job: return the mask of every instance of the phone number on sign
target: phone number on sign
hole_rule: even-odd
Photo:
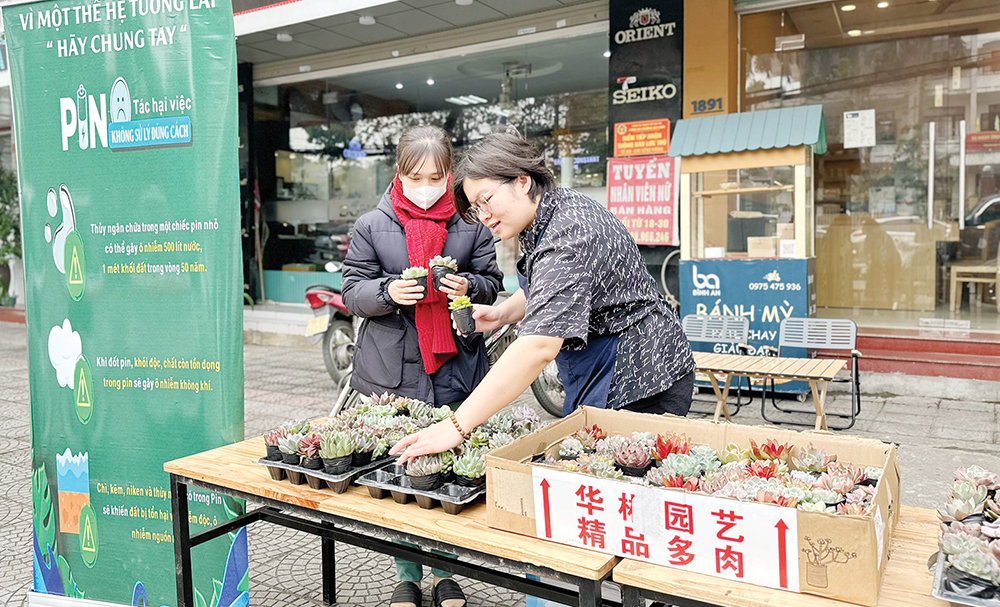
[[[649,243],[672,244],[672,240],[670,232],[666,231],[653,232],[651,231],[642,231],[640,232],[630,231],[630,235],[638,242]]]
[[[768,290],[779,291],[801,291],[803,286],[799,283],[749,283],[749,290],[754,291],[764,291]]]

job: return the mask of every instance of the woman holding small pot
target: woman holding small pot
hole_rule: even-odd
[[[417,456],[452,448],[477,426],[518,397],[553,359],[566,391],[565,414],[582,405],[655,413],[687,414],[691,403],[695,364],[679,321],[660,296],[635,243],[621,222],[607,209],[573,189],[558,189],[541,153],[514,132],[490,134],[469,150],[454,170],[453,183],[456,208],[466,221],[479,222],[503,240],[518,238],[524,254],[517,264],[521,289],[499,306],[477,305],[474,312],[477,331],[486,331],[513,322],[520,322],[517,340],[512,343],[468,399],[448,419],[403,439],[392,450],[405,462]]]

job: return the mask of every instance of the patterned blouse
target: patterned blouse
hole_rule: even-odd
[[[563,350],[583,350],[590,336],[618,335],[617,355],[608,402],[609,408],[619,409],[628,404],[667,390],[679,379],[696,369],[690,348],[677,318],[662,299],[634,241],[620,221],[609,211],[593,200],[572,189],[556,189],[541,197],[533,224],[520,233],[519,240],[525,255],[518,261],[518,269],[528,280],[529,285],[525,316],[518,334],[560,337],[564,339]]]

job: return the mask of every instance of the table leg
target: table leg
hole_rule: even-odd
[[[323,600],[324,604],[333,606],[336,602],[336,573],[335,550],[335,541],[331,538],[321,537],[321,557]],[[324,522],[322,527],[333,527],[330,523]]]
[[[589,580],[581,579],[578,584],[579,596],[579,607],[600,607],[602,604],[602,590],[601,592],[602,581],[598,580]]]
[[[177,595],[177,607],[194,607],[190,534],[188,522],[189,514],[187,490],[187,485],[180,482],[177,476],[170,474],[170,480],[171,490],[176,577]]]
[[[825,381],[814,381],[810,381],[810,386],[816,410],[816,419],[815,430],[828,430],[825,409],[825,400],[827,395],[827,391],[829,383]],[[818,389],[816,384],[821,384]]]
[[[959,294],[957,277],[958,269],[953,266],[950,270],[950,311],[955,312],[958,304],[956,300],[957,300]]]
[[[625,585],[621,585],[622,595],[622,607],[642,607],[643,601],[640,590],[636,587]]]
[[[718,384],[718,381],[714,373],[707,374],[717,399],[717,404],[713,419],[713,421],[719,421],[720,415],[724,414],[728,422],[732,421],[726,405],[731,377],[730,373],[726,375],[725,391],[721,390]]]

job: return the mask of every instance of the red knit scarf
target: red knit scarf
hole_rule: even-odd
[[[404,228],[410,265],[427,268],[430,258],[441,254],[447,237],[446,223],[455,213],[450,189],[428,210],[421,209],[404,196],[401,182],[397,176],[392,183],[391,198],[394,212]],[[457,352],[452,330],[450,315],[447,306],[447,296],[433,288],[430,273],[428,273],[426,297],[416,304],[415,317],[419,346],[426,373],[433,374]]]

